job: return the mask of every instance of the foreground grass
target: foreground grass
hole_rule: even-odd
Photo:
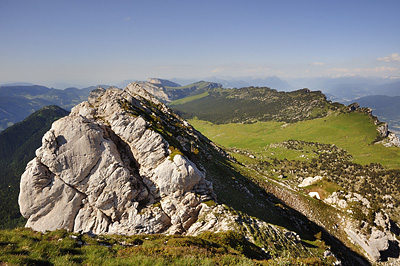
[[[156,235],[125,236],[115,235],[96,236],[85,234],[70,233],[64,230],[59,230],[45,233],[35,232],[26,228],[19,228],[12,230],[0,230],[0,265],[127,265],[242,265],[326,265],[317,258],[294,259],[289,257],[272,260],[267,259],[268,255],[252,244],[239,234],[231,231],[222,233],[203,233],[197,237]]]
[[[354,162],[359,164],[380,163],[389,168],[400,168],[400,149],[395,147],[385,147],[379,144],[372,144],[377,136],[376,127],[367,115],[360,113],[354,112],[350,113],[330,116],[311,120],[288,124],[281,122],[259,122],[252,124],[248,124],[234,123],[217,125],[209,122],[196,119],[188,120],[194,127],[213,141],[223,146],[230,148],[236,147],[242,149],[246,149],[256,153],[271,156],[271,151],[267,150],[269,145],[273,143],[278,143],[292,139],[320,143],[333,144],[349,152],[354,158]],[[279,159],[298,159],[299,155],[285,149],[278,149],[273,151],[273,155]]]

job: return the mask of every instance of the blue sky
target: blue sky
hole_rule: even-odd
[[[262,1],[254,0],[237,1],[213,0],[192,1],[120,0],[109,1],[71,0],[0,0],[0,82],[23,81],[46,85],[65,84],[72,85],[115,84],[127,79],[145,79],[149,77],[174,78],[200,78],[213,76],[226,77],[258,76],[263,77],[276,75],[282,78],[353,76],[400,77],[400,1],[336,0],[303,1],[299,0]]]

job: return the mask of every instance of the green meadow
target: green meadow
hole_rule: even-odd
[[[257,122],[252,124],[234,123],[217,125],[210,122],[194,119],[188,120],[194,127],[216,143],[228,148],[235,148],[246,149],[255,153],[281,159],[298,159],[301,154],[297,151],[287,150],[283,148],[274,148],[273,157],[271,154],[270,144],[277,143],[289,140],[300,140],[310,142],[316,142],[328,144],[333,144],[349,152],[354,157],[354,162],[360,164],[379,163],[389,168],[400,168],[400,149],[395,147],[385,147],[380,144],[374,144],[377,134],[376,126],[370,117],[361,113],[354,112],[345,114],[331,115],[326,117],[289,124],[281,122],[267,121],[269,122]]]
[[[209,95],[209,93],[207,90],[206,92],[199,94],[195,95],[180,99],[173,101],[170,104],[169,102],[169,106],[178,105],[184,104],[189,102],[203,98]]]

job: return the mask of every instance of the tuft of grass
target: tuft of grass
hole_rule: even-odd
[[[318,192],[322,200],[326,198],[334,192],[342,190],[344,190],[343,187],[342,187],[338,185],[334,182],[324,179],[320,181],[307,187],[306,188],[306,192]]]
[[[212,200],[209,200],[202,203],[206,204],[208,207],[212,207],[216,205],[216,202]]]
[[[183,153],[178,149],[172,146],[169,146],[169,150],[172,152],[169,154],[169,160],[172,161],[173,161],[175,156],[178,155],[182,155],[183,157]]]

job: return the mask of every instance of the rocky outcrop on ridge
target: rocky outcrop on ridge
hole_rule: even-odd
[[[91,92],[88,100],[74,107],[70,115],[55,122],[42,139],[42,145],[36,152],[36,158],[29,162],[21,179],[19,200],[20,210],[23,216],[28,219],[26,226],[38,231],[62,229],[78,232],[91,232],[97,234],[111,233],[128,235],[161,233],[194,235],[207,231],[218,231],[234,230],[242,232],[253,242],[264,243],[271,241],[281,250],[285,249],[295,255],[306,256],[311,252],[308,248],[301,244],[299,236],[295,233],[235,211],[224,205],[218,204],[211,182],[207,180],[207,170],[199,162],[198,158],[213,160],[211,153],[227,156],[224,152],[191,127],[191,125],[172,112],[163,104],[143,89],[140,84],[133,83],[123,90],[112,88],[105,90],[100,88]],[[263,231],[255,237],[251,232]]]
[[[370,234],[363,233],[358,229],[356,229],[351,226],[346,226],[345,231],[353,243],[358,244],[364,251],[369,258],[373,261],[384,261],[383,265],[398,265],[400,261],[399,258],[399,242],[396,236],[398,233],[399,228],[397,224],[393,223],[389,218],[384,212],[377,212],[374,223],[378,226],[374,226]]]
[[[166,89],[163,87],[161,82],[157,82],[152,79],[147,80],[149,81],[138,81],[137,84],[138,84],[149,93],[156,97],[158,99],[164,102],[168,102],[170,101],[170,97],[167,93]]]
[[[123,91],[116,89],[98,89],[91,94],[88,101],[74,107],[70,115],[55,122],[43,138],[42,145],[36,152],[36,158],[29,163],[22,177],[19,201],[21,213],[28,219],[27,226],[37,230],[52,230],[60,228],[76,231],[85,231],[133,234],[140,233],[183,233],[194,223],[203,205],[201,201],[212,198],[212,184],[206,180],[203,172],[180,152],[175,152],[173,147],[158,133],[151,126],[142,116],[126,112],[129,105],[134,105],[148,115],[152,115],[138,98],[145,102],[150,100],[152,104],[159,105],[163,112],[175,119],[179,126],[185,127],[184,122],[170,113],[167,108],[137,85],[130,85]]]
[[[147,82],[161,86],[174,87],[181,87],[181,85],[171,81],[163,79],[157,78],[149,78],[148,77]]]
[[[383,140],[376,142],[381,144],[387,147],[400,147],[400,140],[398,136],[394,133],[388,130],[388,124],[386,123],[380,123],[382,124],[377,127],[377,130],[379,134],[379,137]]]

